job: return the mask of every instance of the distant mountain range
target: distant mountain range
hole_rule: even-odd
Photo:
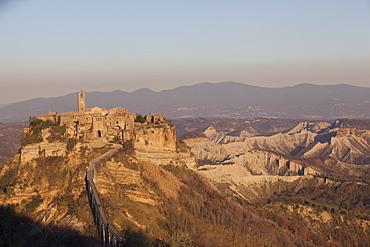
[[[112,107],[120,107],[125,108],[134,113],[146,114],[153,113],[163,114],[168,118],[199,117],[219,117],[250,118],[261,117],[313,119],[358,118],[370,118],[370,87],[359,87],[345,84],[329,85],[300,84],[295,86],[278,88],[267,88],[232,82],[222,82],[220,83],[202,83],[189,86],[182,86],[174,89],[157,92],[144,88],[130,93],[118,90],[111,92],[87,92],[86,95],[88,108],[97,106],[108,109]],[[51,112],[77,111],[77,93],[71,93],[61,97],[37,98],[0,107],[0,122],[6,122],[27,121],[29,117]]]

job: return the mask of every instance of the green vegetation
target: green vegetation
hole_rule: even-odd
[[[137,114],[137,115],[134,121],[137,122],[141,123],[145,123],[146,121],[144,117],[140,114]]]
[[[63,141],[64,139],[63,137],[66,132],[66,126],[64,125],[62,126],[51,126],[50,132],[50,136],[46,139],[50,142]]]
[[[26,203],[24,207],[24,212],[33,213],[38,206],[43,202],[41,195],[36,195],[38,196],[33,196],[29,199],[31,200],[26,201]]]
[[[51,126],[52,124],[52,122],[50,121],[44,121],[40,119],[36,118],[30,121],[30,126],[35,134],[39,134],[41,131],[42,130],[47,128]]]
[[[167,165],[162,166],[162,168],[168,171],[169,171],[175,175],[179,175],[181,173],[185,171],[183,170],[187,168],[180,168],[180,167],[169,164]]]
[[[0,183],[0,188],[2,188],[3,190],[7,187],[5,186],[12,186],[16,182],[16,178],[17,174],[15,169],[9,169],[9,170],[5,172],[3,176],[1,176]]]
[[[36,118],[30,120],[30,122],[29,131],[20,135],[20,142],[22,146],[38,143],[43,141],[43,139],[41,135],[42,131],[48,128],[50,129],[50,134],[47,138],[48,142],[62,141],[63,137],[66,132],[66,127],[65,125],[61,126],[60,127],[58,123],[50,121],[51,120],[44,121],[40,119]]]

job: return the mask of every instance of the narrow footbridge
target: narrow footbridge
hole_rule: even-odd
[[[89,202],[95,222],[97,226],[99,234],[104,246],[112,246],[114,247],[123,245],[124,240],[115,227],[111,224],[109,222],[103,209],[103,207],[98,193],[96,187],[94,183],[94,170],[97,165],[103,162],[108,160],[111,156],[120,151],[116,148],[109,151],[91,161],[87,170],[86,175],[86,187],[88,195]]]

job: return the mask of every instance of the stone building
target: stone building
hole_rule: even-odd
[[[77,101],[78,111],[62,113],[52,112],[41,115],[36,118],[46,121],[50,121],[60,126],[65,126],[66,131],[63,137],[70,138],[78,138],[84,142],[78,142],[78,145],[84,145],[87,143],[97,145],[102,145],[109,141],[129,141],[134,143],[135,149],[149,151],[152,159],[153,154],[159,154],[170,151],[171,152],[176,151],[176,136],[175,125],[167,124],[163,115],[155,114],[146,115],[144,123],[140,117],[141,122],[136,120],[138,115],[130,112],[125,109],[117,107],[107,110],[102,108],[96,107],[90,109],[86,108],[86,96],[84,91],[79,91]],[[35,158],[50,156],[61,156],[67,152],[66,142],[62,141],[53,141],[49,142],[48,137],[51,133],[49,128],[41,131],[42,142],[31,144],[24,146],[20,149],[21,163],[25,163]],[[24,129],[25,134],[30,131],[30,126]]]
[[[132,130],[139,125],[160,124],[165,124],[165,119],[163,115],[156,114],[152,114],[145,116],[146,122],[144,123],[140,123],[134,122],[138,114],[131,113],[126,109],[116,107],[109,110],[97,107],[91,108],[86,108],[86,95],[84,91],[79,91],[77,94],[78,112],[71,112],[61,113],[51,112],[47,114],[40,115],[38,118],[44,120],[44,121],[49,120],[57,123],[61,126],[66,125],[66,132],[67,136],[81,139],[86,141],[93,140],[97,138],[103,138],[109,141],[120,140],[124,141],[132,137]],[[124,133],[128,134],[128,130],[130,130],[130,134],[126,137]]]
[[[146,122],[151,123],[159,123],[166,122],[166,120],[163,115],[159,114],[149,114],[145,116],[145,118]]]

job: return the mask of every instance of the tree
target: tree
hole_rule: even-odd
[[[141,114],[137,114],[136,119],[135,117],[135,122],[138,122],[143,123],[147,121],[145,119]]]

